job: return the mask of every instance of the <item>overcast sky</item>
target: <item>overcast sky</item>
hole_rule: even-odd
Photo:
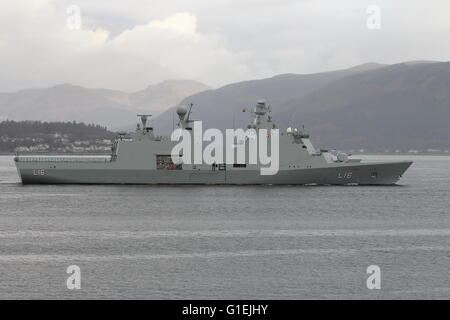
[[[1,0],[0,8],[0,92],[12,91],[24,88],[52,86],[61,83],[70,83],[90,87],[100,87],[130,91],[142,89],[151,84],[168,79],[194,79],[215,87],[238,81],[267,77],[282,73],[310,73],[348,67],[368,62],[393,63],[412,60],[450,60],[450,0],[373,0],[172,0]],[[376,5],[380,10],[380,29],[368,29],[367,22],[373,27],[374,12],[366,13],[369,5]],[[78,28],[76,13],[71,5],[81,10],[81,27]]]

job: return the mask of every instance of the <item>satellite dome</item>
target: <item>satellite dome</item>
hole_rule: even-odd
[[[184,117],[182,116],[186,115],[187,111],[186,107],[182,106],[180,106],[176,109],[176,113],[181,117]]]
[[[340,152],[337,154],[337,158],[339,162],[346,162],[348,159],[348,155],[346,153]]]
[[[261,99],[257,101],[257,104],[265,105],[266,103],[266,99]]]

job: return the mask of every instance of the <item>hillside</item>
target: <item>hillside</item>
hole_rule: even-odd
[[[448,123],[450,116],[450,63],[426,64],[399,64],[366,73],[350,76],[322,87],[313,93],[299,99],[293,99],[285,104],[286,110],[279,115],[279,121],[285,125],[297,123],[306,124],[320,144],[349,148],[350,147],[363,148],[368,145],[373,149],[393,148],[406,149],[450,148],[450,127]]]
[[[391,65],[368,64],[345,70],[308,75],[286,74],[267,79],[242,82],[190,96],[183,100],[183,104],[194,103],[193,118],[202,119],[205,127],[232,128],[234,122],[236,127],[245,127],[250,120],[250,114],[241,112],[245,108],[249,110],[259,98],[266,98],[272,106],[274,120],[282,130],[290,126],[305,126],[311,133],[315,143],[324,148],[333,147],[348,149],[384,150],[388,148],[406,150],[418,148],[450,148],[450,130],[448,124],[450,117],[450,62],[416,62]],[[155,128],[167,133],[167,128],[172,128],[172,118],[173,110],[168,110],[155,120]]]
[[[266,98],[274,108],[273,109],[274,115],[281,112],[288,106],[288,102],[294,99],[300,98],[332,82],[349,75],[365,72],[383,67],[383,65],[372,63],[348,69],[314,74],[301,75],[297,74],[284,74],[265,79],[248,81],[231,84],[215,90],[211,90],[192,95],[184,99],[181,104],[187,105],[193,102],[193,117],[202,119],[208,127],[224,128],[232,126],[234,117],[235,126],[246,126],[249,115],[242,115],[241,112],[244,108],[248,108],[254,104],[258,99]],[[163,132],[168,133],[168,128],[172,129],[172,116],[174,107],[159,116],[154,126]]]
[[[150,113],[156,115],[177,104],[187,96],[210,88],[198,82],[187,80],[179,81],[168,81],[148,87],[141,91],[130,93],[106,89],[93,89],[67,84],[59,85],[49,88],[21,90],[13,93],[0,93],[0,120],[10,119],[15,120],[67,121],[78,121],[90,123],[96,123],[113,128],[124,126],[135,121],[135,115],[139,113]]]

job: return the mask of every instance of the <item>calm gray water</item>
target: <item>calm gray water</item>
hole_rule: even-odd
[[[0,157],[0,298],[59,298],[211,299],[331,299],[450,298],[450,156],[371,156],[372,159],[411,159],[415,162],[397,187],[272,186],[204,186],[163,187],[158,186],[23,186],[18,183],[18,177],[11,157]],[[366,286],[366,267],[377,264],[381,269],[381,290],[368,290]],[[66,268],[73,263],[81,268],[81,290],[68,290]]]

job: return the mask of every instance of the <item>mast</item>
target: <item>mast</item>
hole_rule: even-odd
[[[179,117],[179,125],[182,129],[186,129],[190,130],[189,123],[193,122],[195,120],[190,120],[190,115],[192,112],[192,110],[193,104],[191,103],[188,111],[185,106],[179,106],[176,110],[176,112]]]
[[[271,129],[275,127],[270,116],[268,115],[271,111],[270,105],[267,105],[266,100],[262,99],[257,102],[257,103],[252,112],[254,116],[253,123],[248,126],[249,128],[258,129],[264,128],[265,129]]]
[[[153,134],[153,128],[151,127],[147,127],[147,120],[153,115],[147,114],[141,114],[136,116],[140,117],[142,125],[142,133],[145,134],[149,132],[151,133],[149,134]]]

